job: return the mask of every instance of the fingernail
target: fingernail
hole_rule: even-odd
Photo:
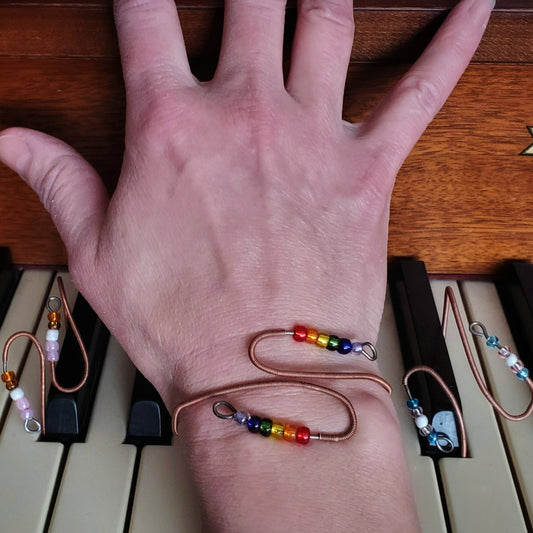
[[[473,21],[482,25],[485,27],[490,17],[491,12],[495,5],[496,0],[472,0],[471,4],[468,9],[468,15]]]

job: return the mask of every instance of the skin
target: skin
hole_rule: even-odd
[[[115,0],[115,15],[127,95],[126,148],[118,186],[110,198],[93,168],[69,146],[40,132],[11,127],[0,134],[0,160],[20,175],[36,192],[54,220],[69,252],[69,268],[76,284],[143,373],[154,383],[171,411],[175,404],[209,389],[265,377],[246,360],[247,343],[257,331],[303,323],[356,339],[376,341],[383,307],[386,284],[386,250],[389,202],[397,171],[464,71],[482,36],[494,3],[490,0],[464,0],[456,6],[422,56],[364,124],[348,124],[341,119],[344,84],[354,33],[352,0],[300,0],[289,77],[282,79],[282,46],[285,0],[226,0],[221,58],[212,82],[199,83],[190,72],[176,8],[172,0]],[[203,502],[206,531],[418,531],[418,525],[394,411],[388,395],[373,382],[344,382],[332,385],[349,396],[359,413],[358,433],[344,443],[313,443],[304,448],[244,434],[233,424],[215,419],[206,404],[189,409],[180,419],[180,431]],[[329,399],[290,388],[258,393],[238,393],[229,398],[235,406],[301,422],[318,431],[339,431],[347,424],[343,410]],[[345,369],[378,372],[376,364],[357,359],[344,363],[340,356],[318,367],[314,349],[300,349],[290,340],[276,340],[262,348],[262,357],[307,369]]]

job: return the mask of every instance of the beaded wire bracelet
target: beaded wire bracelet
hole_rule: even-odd
[[[45,417],[45,395],[46,391],[45,360],[48,360],[50,364],[52,384],[60,391],[66,393],[76,392],[85,384],[89,371],[89,364],[87,352],[71,313],[66,297],[62,278],[58,276],[57,281],[60,297],[52,296],[47,300],[48,318],[48,326],[44,351],[40,342],[32,333],[24,331],[17,332],[10,336],[4,345],[3,354],[1,379],[20,412],[20,416],[24,421],[24,426],[27,432],[45,434],[46,430]],[[8,370],[8,355],[11,344],[17,339],[25,336],[33,343],[37,350],[40,360],[41,423],[34,416],[34,412],[23,390],[19,385],[19,381],[14,371]],[[59,311],[62,303],[65,314],[80,347],[84,364],[84,370],[80,383],[70,388],[63,387],[56,381],[55,366],[59,358],[59,338],[60,318]]]
[[[336,351],[340,354],[347,354],[351,352],[357,355],[363,354],[368,359],[372,361],[377,360],[377,351],[373,344],[369,342],[362,342],[352,341],[346,338],[339,338],[339,336],[322,333],[315,329],[305,327],[297,324],[292,331],[285,333],[292,334],[295,341],[300,342],[306,342],[331,351]]]
[[[470,326],[470,332],[475,336],[480,337],[484,337],[488,346],[497,348],[500,356],[505,359],[507,364],[520,380],[526,383],[531,392],[531,400],[527,407],[521,414],[515,415],[508,412],[498,403],[485,384],[483,377],[478,369],[473,355],[471,350],[454,293],[452,287],[446,287],[445,292],[443,331],[446,331],[447,316],[450,307],[451,307],[467,359],[475,380],[480,390],[484,396],[498,413],[505,418],[511,421],[520,421],[526,419],[533,411],[533,381],[529,376],[529,372],[515,354],[511,352],[509,348],[500,344],[498,338],[492,335],[488,335],[486,328],[481,322],[472,322]]]
[[[308,427],[281,423],[268,418],[252,415],[246,411],[239,411],[227,401],[222,400],[213,403],[213,413],[219,418],[223,419],[234,420],[237,424],[247,428],[252,433],[261,435],[264,437],[272,437],[290,442],[302,444],[308,444],[310,440],[320,439],[320,434],[311,434]],[[226,411],[221,410],[222,406]]]
[[[211,399],[239,391],[294,387],[321,393],[334,398],[344,405],[349,417],[349,424],[344,431],[334,433],[322,432],[311,434],[308,429],[301,426],[301,434],[299,439],[294,436],[292,426],[288,424],[286,440],[298,442],[304,444],[311,440],[318,440],[330,442],[339,442],[349,439],[356,433],[357,425],[357,418],[355,410],[350,400],[344,395],[333,389],[318,384],[301,381],[302,378],[370,380],[378,384],[390,394],[392,389],[388,382],[375,374],[363,372],[322,372],[312,371],[308,372],[298,371],[280,370],[259,361],[256,354],[257,345],[266,339],[280,337],[293,336],[297,333],[299,341],[307,340],[307,332],[317,330],[306,330],[305,339],[302,326],[296,326],[294,330],[274,329],[264,331],[258,334],[251,340],[248,350],[250,362],[261,371],[280,377],[293,378],[288,380],[253,381],[229,386],[208,392],[176,406],[172,416],[172,430],[178,436],[178,422],[180,413],[186,408]],[[217,417],[225,419],[233,419],[242,423],[245,417],[230,404],[224,400],[215,402],[213,412]],[[374,347],[369,343],[361,343],[368,347],[370,355],[373,361],[377,353]],[[274,436],[280,435],[282,424],[276,423],[275,427],[271,426],[269,435],[272,435],[272,427],[274,427]],[[251,431],[255,433],[257,417],[253,419]],[[267,433],[268,419],[265,419],[263,434]],[[225,407],[226,411],[222,411],[221,407]],[[299,431],[296,427],[296,436]]]
[[[445,433],[436,431],[429,421],[422,408],[418,399],[413,397],[409,388],[408,383],[409,378],[416,372],[424,372],[430,374],[437,382],[446,394],[450,400],[456,416],[460,431],[460,445],[461,457],[465,458],[467,454],[466,434],[464,420],[458,403],[452,392],[437,372],[430,367],[423,365],[419,365],[409,370],[403,377],[403,385],[409,398],[406,404],[417,428],[419,433],[422,437],[426,437],[430,445],[435,445],[442,453],[451,453],[455,448],[453,442]]]

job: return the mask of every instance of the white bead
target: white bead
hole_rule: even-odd
[[[46,335],[46,340],[49,341],[57,341],[59,338],[59,330],[55,329],[48,329]]]
[[[508,355],[505,361],[507,366],[511,367],[517,363],[518,362],[518,358],[515,353],[510,353],[510,355]]]
[[[19,387],[16,388],[10,391],[10,393],[9,393],[12,400],[15,401],[22,399],[24,396],[24,391]]]
[[[414,422],[418,429],[423,428],[427,426],[429,422],[427,417],[424,415],[422,415],[415,418]]]

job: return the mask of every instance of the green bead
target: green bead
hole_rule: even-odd
[[[267,418],[262,418],[261,421],[259,429],[259,433],[262,435],[266,437],[270,436],[272,428],[272,424],[273,424],[272,420]]]
[[[326,346],[327,350],[334,351],[336,351],[339,345],[340,340],[338,336],[330,335],[328,345]]]

